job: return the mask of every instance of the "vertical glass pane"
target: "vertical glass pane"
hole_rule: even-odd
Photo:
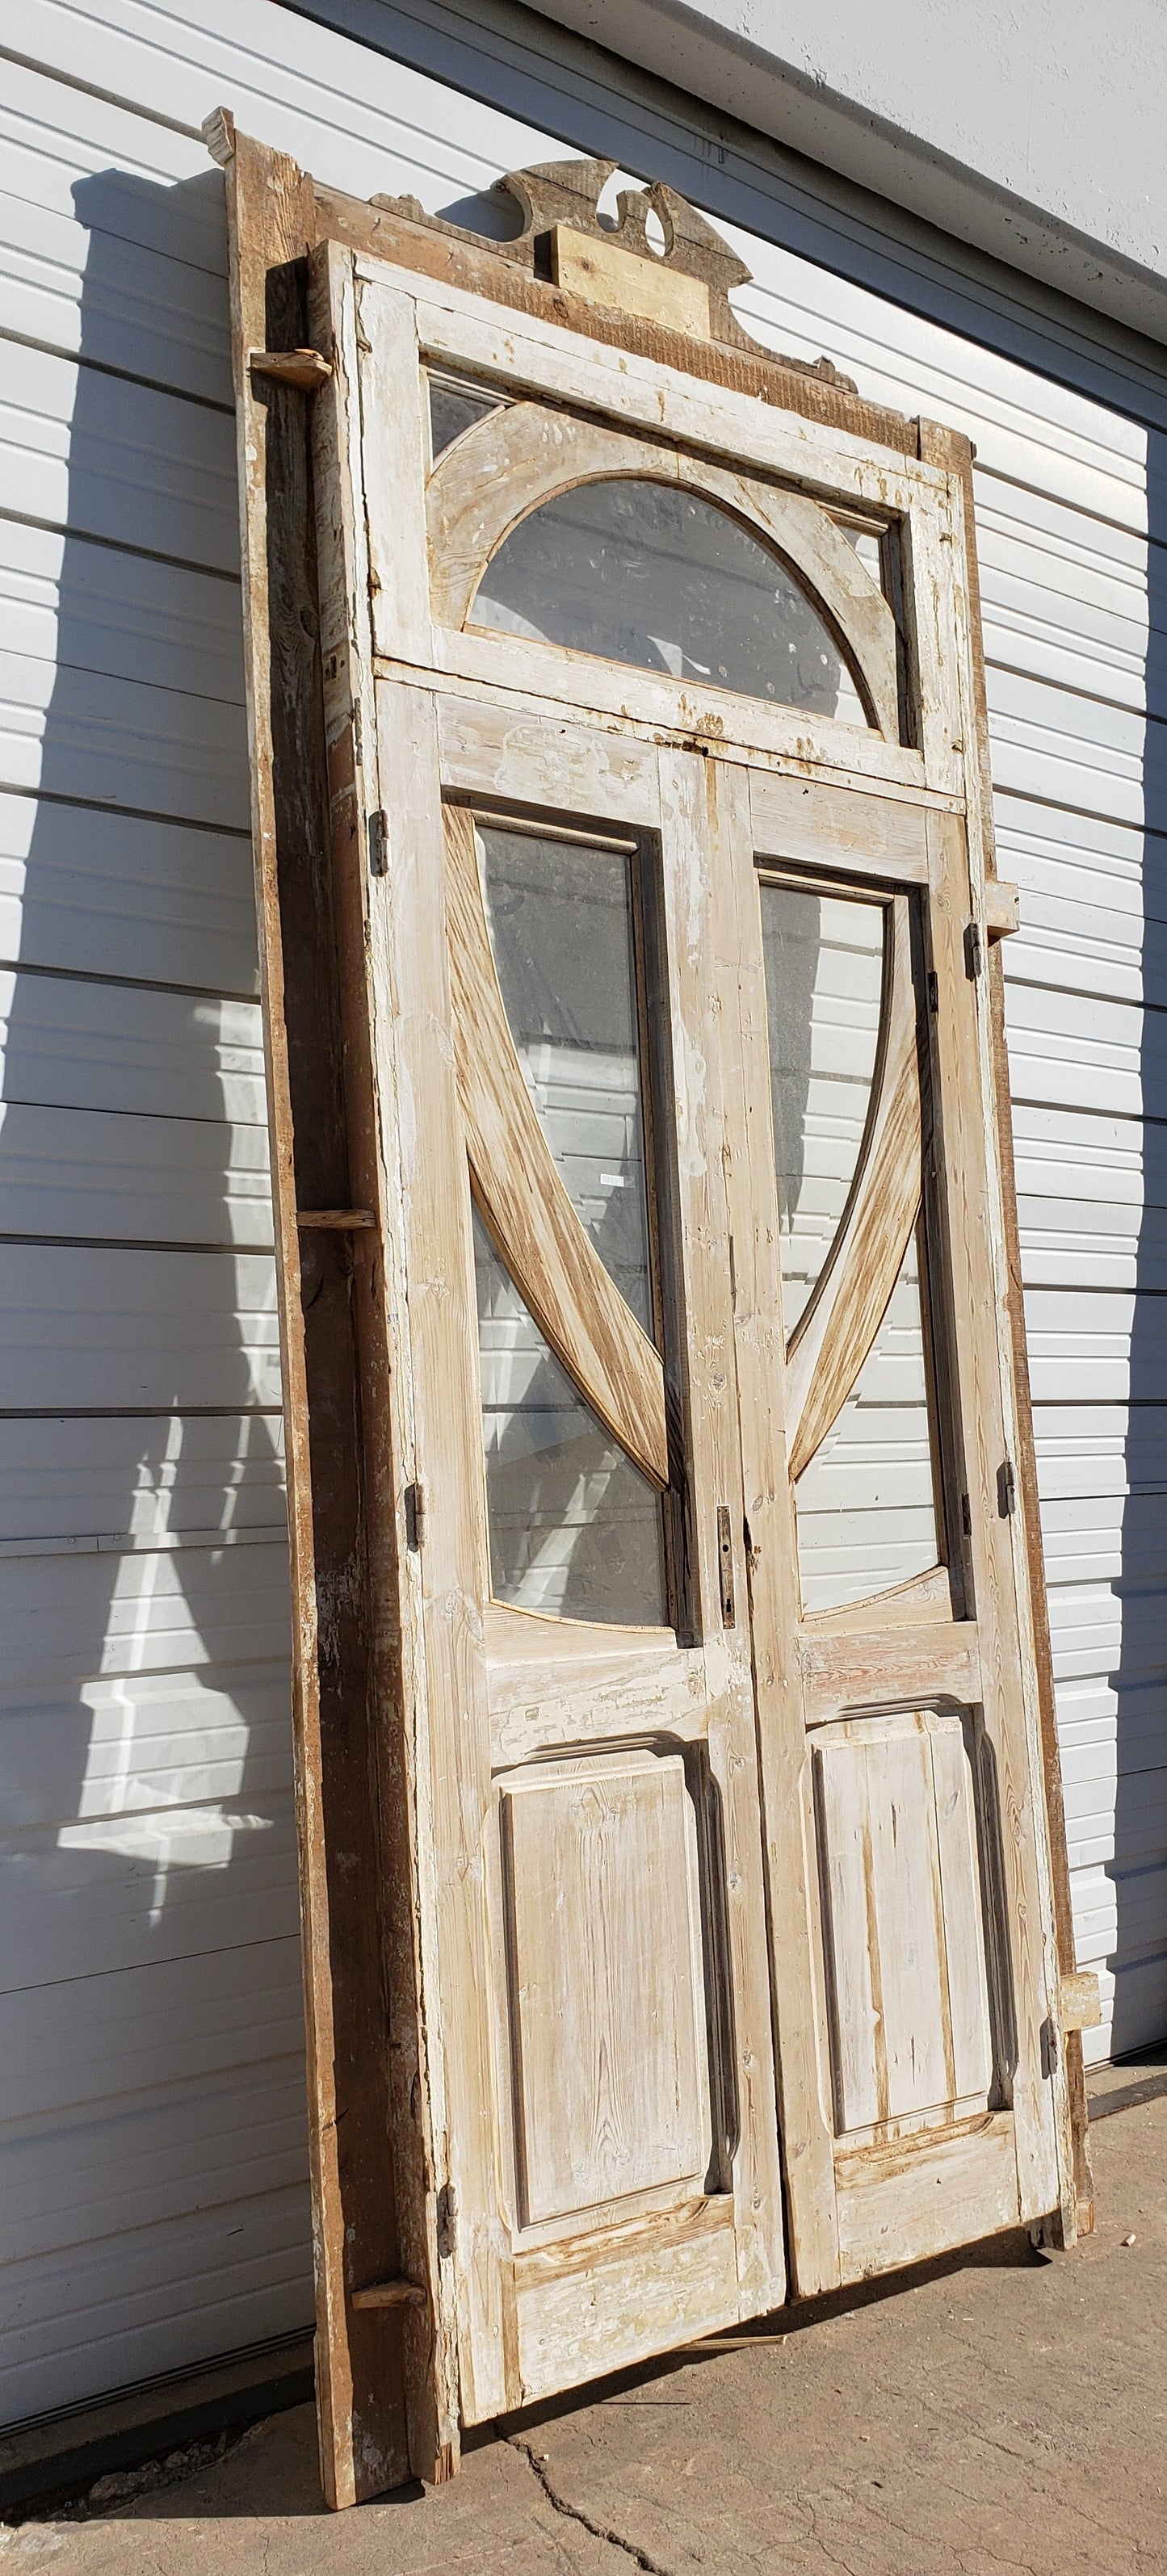
[[[488,921],[496,969],[512,1035],[550,1148],[573,1205],[612,1278],[646,1332],[653,1333],[649,1235],[630,855],[486,826],[480,828]]]
[[[835,1608],[894,1587],[937,1564],[940,1556],[934,1490],[918,1244],[913,1236],[878,1336],[837,1422],[795,1484],[802,1604],[807,1612]]]
[[[779,1208],[785,1330],[791,1336],[826,1262],[854,1181],[870,1100],[880,1027],[886,912],[880,903],[813,893],[763,880],[760,888]]]
[[[505,539],[483,576],[472,611],[474,624],[829,716],[866,728],[868,718],[841,649],[824,619],[772,549],[722,509],[698,495],[646,479],[612,478],[581,485],[532,511]]]
[[[661,1499],[591,1412],[539,1331],[475,1211],[474,1232],[492,1593],[496,1601],[566,1619],[654,1626],[667,1624]]]

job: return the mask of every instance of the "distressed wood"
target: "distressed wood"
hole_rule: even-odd
[[[378,1542],[366,1561],[373,1668],[388,2020],[388,2105],[400,2274],[428,2287],[427,2306],[382,2319],[377,2328],[384,2364],[401,2358],[410,2471],[439,2483],[457,2464],[459,2434],[451,2283],[440,2253],[438,2211],[443,2184],[444,2067],[422,2006],[436,1978],[436,1912],[428,1870],[432,1836],[428,1797],[421,1606],[406,1504],[415,1473],[397,1132],[381,1114],[386,1081],[394,1081],[367,963],[383,937],[385,905],[373,906],[368,817],[378,802],[376,706],[372,680],[361,453],[350,434],[360,332],[350,261],[329,248],[312,255],[309,303],[317,337],[333,347],[334,386],[311,406],[316,474],[320,629],[349,1139],[353,1178],[377,1217],[377,1259],[355,1313],[363,1391],[363,1484]]]
[[[880,883],[927,882],[928,854],[923,810],[917,802],[896,801],[876,792],[857,792],[855,784],[839,787],[754,768],[750,773],[749,787],[754,848],[759,858],[871,875]]]
[[[346,1241],[314,1232],[301,1247],[296,1203],[344,1206],[351,1194],[340,1043],[320,666],[315,641],[317,590],[305,393],[270,379],[254,381],[243,354],[254,345],[297,348],[307,339],[304,260],[316,231],[312,186],[284,156],[261,150],[224,125],[232,293],[254,837],[287,1439],[293,1605],[293,1733],[299,1840],[317,2311],[317,2399],[322,2469],[327,2501],[341,2506],[409,2474],[403,2363],[376,2321],[354,2318],[347,2294],[353,2279],[399,2269],[386,2062],[384,1974],[377,1890],[383,1876],[375,1792],[376,1752],[370,1725],[365,1539],[357,1471],[360,1401],[351,1320],[353,1271]]]
[[[1098,1975],[1093,1971],[1077,1971],[1070,1975],[1062,1974],[1059,1983],[1059,2004],[1060,2026],[1067,2035],[1085,2028],[1099,2026],[1102,2018]]]
[[[842,2279],[855,2282],[885,2270],[898,2259],[896,2247],[909,2243],[918,2249],[914,2259],[924,2261],[954,2246],[1004,2231],[1019,2224],[1016,2161],[1009,2114],[987,2113],[953,2137],[937,2141],[909,2138],[892,2146],[855,2150],[838,2161],[838,2192]]]
[[[1012,935],[1020,929],[1020,897],[1018,887],[995,878],[987,878],[984,887],[984,915],[986,932],[990,939],[998,939]]]
[[[874,1105],[850,1202],[815,1289],[791,1343],[787,1379],[787,1429],[791,1475],[795,1480],[826,1436],[851,1391],[879,1330],[919,1211],[921,1187],[922,1114],[917,1046],[917,1011],[910,950],[910,925],[906,903],[896,902],[889,919],[887,987]]]
[[[297,1727],[320,2297],[322,2446],[331,2501],[455,2465],[460,2425],[762,2312],[785,2294],[777,2081],[795,2286],[804,2292],[907,2261],[1055,2207],[1064,2100],[1036,1703],[1028,1680],[1036,1540],[997,1514],[998,1471],[1018,1424],[1016,1318],[993,1113],[993,1053],[964,933],[1004,929],[1005,904],[987,896],[961,484],[951,458],[840,387],[570,296],[515,258],[396,211],[326,197],[277,156],[250,147],[235,334],[245,467],[250,675],[289,1421],[298,1638]],[[495,421],[583,406],[608,458],[653,450],[789,553],[858,657],[887,738],[434,621],[425,535],[425,355],[491,375],[523,400]],[[442,794],[577,833],[631,831],[644,851],[643,968],[656,1147],[662,1355],[631,1341],[652,1399],[630,1396],[569,1201],[567,1227],[500,1004],[466,806],[447,842]],[[484,1165],[500,1197],[524,1174],[532,1309],[558,1283],[560,1352],[610,1429],[629,1420],[669,1492],[672,1630],[592,1630],[491,1604],[469,1211]],[[783,1342],[756,859],[888,890],[896,922],[889,1027],[865,1159],[822,1285],[788,1361]],[[801,1618],[790,1468],[815,1452],[870,1347],[918,1202],[924,1164],[951,1563],[845,1613]],[[899,743],[888,610],[819,501],[909,523],[918,751]],[[911,900],[936,988],[922,1097],[906,936]],[[671,279],[726,284],[682,208]],[[316,344],[315,395],[246,365],[253,350],[290,357]],[[471,587],[476,497],[437,531]],[[528,173],[532,231],[572,176]],[[535,466],[485,494],[492,507],[531,507]],[[626,199],[621,260],[638,257],[645,202]],[[312,300],[285,264],[314,253]],[[311,1303],[292,1295],[302,1235]],[[276,206],[279,285],[265,283]]]
[[[660,1491],[670,1483],[663,1363],[604,1268],[572,1205],[539,1122],[510,1031],[493,960],[483,901],[473,816],[463,807],[445,808],[451,985],[459,1090],[477,1196],[507,1268],[558,1358],[579,1385],[593,1411]]]
[[[642,477],[694,492],[725,508],[789,559],[844,639],[874,709],[875,722],[889,741],[899,741],[895,627],[888,605],[842,532],[816,503],[793,491],[785,492],[663,446],[532,403],[518,403],[489,412],[443,453],[430,478],[427,496],[433,614],[438,624],[460,629],[472,618],[474,598],[486,567],[517,520],[583,481],[608,476]]]
[[[1016,1419],[1016,1460],[1028,1569],[1043,1771],[1059,1961],[1063,1974],[1075,1971],[1075,1946],[1061,1764],[1042,1542],[1019,1238],[1002,956],[994,945],[988,963],[992,1063],[998,1138]],[[984,897],[987,922],[997,898],[989,730],[975,525],[972,446],[965,435],[926,419],[919,421],[919,454],[933,465],[942,465],[958,479],[964,499],[962,545],[970,641],[970,700],[981,831],[985,853]],[[1090,2233],[1095,2222],[1084,2063],[1080,2036],[1070,2033],[1066,2045],[1069,2129],[1065,2237]]]
[[[332,364],[318,351],[310,347],[288,351],[256,349],[249,353],[247,364],[251,373],[306,391],[314,391],[331,378]]]

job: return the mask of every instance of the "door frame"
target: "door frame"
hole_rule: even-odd
[[[518,243],[494,248],[407,207],[373,207],[319,188],[287,157],[248,140],[221,110],[206,126],[209,149],[227,172],[253,814],[289,1463],[294,1655],[294,1731],[309,2059],[310,2146],[315,2217],[321,2458],[327,2501],[341,2506],[414,2475],[450,2475],[459,2451],[453,2321],[441,2250],[451,2216],[440,2156],[446,2116],[440,2059],[417,2003],[432,1935],[432,1833],[417,1792],[417,1490],[402,1470],[410,1424],[383,1318],[395,1308],[394,1250],[370,1222],[377,1148],[373,1038],[365,1008],[368,874],[380,827],[361,772],[362,743],[373,738],[359,674],[372,670],[334,526],[315,523],[312,452],[335,455],[333,350],[321,331],[328,247],[396,262],[433,283],[437,303],[486,295],[537,335],[576,333],[591,367],[619,368],[621,350],[689,379],[708,426],[710,399],[765,429],[767,456],[798,453],[800,421],[825,423],[890,485],[909,459],[946,475],[954,539],[939,570],[969,616],[961,717],[970,817],[979,853],[992,1011],[984,1083],[995,1098],[1005,1204],[1002,1293],[1009,1312],[1019,1501],[1014,1562],[1036,1640],[1033,1730],[1049,1825],[1054,1919],[1067,2001],[1053,2016],[1053,2047],[1072,2016],[1072,1944],[1022,1320],[998,934],[1011,926],[1009,890],[995,888],[968,443],[953,431],[879,410],[836,378],[760,352],[731,321],[723,287],[742,272],[690,208],[657,190],[692,274],[703,275],[718,336],[700,337],[669,313],[618,310],[610,275],[599,307],[580,275],[554,285],[535,272],[551,173],[521,174],[513,185],[528,220]],[[1059,2231],[1064,2242],[1090,2217],[1080,2041],[1069,2028]],[[942,740],[924,746],[938,811],[951,802]]]

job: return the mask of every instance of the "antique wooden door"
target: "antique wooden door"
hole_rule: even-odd
[[[388,1319],[397,1601],[417,1829],[417,1950],[432,2155],[428,2351],[448,2424],[482,2418],[807,2294],[1051,2213],[1064,2199],[1065,2105],[1025,1551],[1018,1530],[1000,1179],[985,1002],[985,896],[959,482],[943,470],[461,288],[333,245],[320,267],[318,340],[335,372],[314,408],[328,724],[360,872],[373,1138],[366,1193],[384,1248],[373,1282]]]

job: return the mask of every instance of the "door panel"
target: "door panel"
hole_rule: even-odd
[[[419,1864],[417,1983],[434,2057],[433,2321],[469,2424],[824,2288],[1052,2211],[1059,2202],[1051,1912],[1030,1684],[1025,1552],[1009,1512],[1009,1324],[985,1014],[976,973],[980,851],[968,836],[963,607],[954,587],[956,487],[937,469],[861,456],[857,441],[674,381],[635,356],[487,312],[480,298],[336,269],[346,367],[363,373],[365,433],[349,413],[352,528],[346,598],[369,598],[370,719],[389,859],[368,900],[365,964],[388,1252],[380,1284],[402,1425],[401,1640]],[[901,628],[881,581],[894,553],[906,588]]]
[[[576,2222],[601,2208],[608,2219],[638,2194],[680,2185],[699,2195],[713,2164],[697,1827],[682,1754],[643,1747],[534,1767],[500,1781],[500,1818],[507,1927],[508,1983],[520,2217],[524,2229],[550,2219]]]
[[[444,827],[449,978],[443,1023],[460,1106],[451,1137],[426,1137],[443,1170],[443,1225],[458,1217],[464,1248],[440,1299],[413,1300],[419,1334],[457,1348],[476,1378],[480,1465],[426,1510],[421,1558],[427,1650],[451,1672],[451,1696],[433,1695],[435,1777],[448,1770],[454,1733],[468,1778],[441,1942],[447,1988],[475,2012],[486,2061],[491,2157],[455,2185],[463,2415],[470,2421],[559,2387],[774,2303],[784,2292],[781,2210],[724,1199],[715,999],[704,973],[702,893],[689,821],[704,799],[701,762],[665,754],[631,846],[590,823],[574,796],[591,757],[580,732],[529,727],[530,766],[504,751],[512,812],[446,801]],[[470,1585],[456,1613],[438,1535],[447,1520]],[[415,691],[381,688],[381,726],[412,722]],[[483,1965],[475,1995],[462,1990],[468,1911]],[[455,2084],[483,2079],[452,2033]],[[596,914],[590,942],[569,934],[587,900]],[[728,1571],[719,1551],[719,1514],[731,1532]]]
[[[980,1844],[973,1763],[965,1735],[971,1714],[944,1708],[837,1722],[816,1732],[812,1754],[829,1991],[835,2134],[851,2143],[907,2135],[922,2125],[987,2109],[995,2064],[980,1896]]]

